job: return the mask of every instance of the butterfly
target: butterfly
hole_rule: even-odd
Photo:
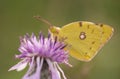
[[[51,34],[53,34],[53,36],[57,36],[61,39],[64,38],[62,39],[67,38],[64,41],[67,43],[70,48],[69,51],[70,55],[75,58],[79,60],[88,62],[89,61],[93,59],[98,52],[108,41],[112,36],[114,31],[114,30],[111,26],[104,24],[96,24],[92,22],[82,21],[73,22],[63,26],[63,27],[60,28],[52,25],[47,21],[45,19],[41,19],[41,17],[37,17],[37,19],[39,19],[45,22],[50,25],[49,31],[50,29]]]

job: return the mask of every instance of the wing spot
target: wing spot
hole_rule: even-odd
[[[95,41],[93,41],[92,44],[95,44]]]
[[[88,52],[84,52],[86,53],[84,55],[86,59],[90,59],[91,58],[88,54]]]
[[[86,55],[89,53],[85,52],[85,56]]]
[[[97,22],[95,25],[99,25]]]
[[[99,24],[97,23],[94,25],[100,25],[98,26],[103,27],[103,24]]]
[[[79,22],[79,26],[82,27],[82,22]]]
[[[103,24],[100,24],[100,27],[103,27]]]
[[[105,32],[102,32],[103,35]]]
[[[88,48],[91,50],[92,48],[93,47]]]
[[[90,28],[88,24],[87,28],[89,29]]]
[[[81,32],[79,36],[80,39],[83,40],[86,38],[86,33],[85,32]]]

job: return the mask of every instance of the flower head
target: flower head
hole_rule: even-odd
[[[28,34],[24,35],[26,36],[20,38],[20,46],[18,50],[22,53],[20,55],[16,55],[16,58],[22,59],[19,63],[9,69],[9,71],[14,70],[20,71],[23,70],[29,63],[29,68],[27,72],[23,78],[24,79],[41,79],[42,75],[46,68],[48,74],[47,76],[51,78],[49,79],[61,79],[61,77],[59,71],[61,72],[64,79],[66,79],[62,70],[58,65],[57,63],[66,63],[67,65],[68,59],[68,51],[64,50],[64,49],[66,46],[67,45],[63,43],[65,42],[62,42],[58,41],[57,37],[53,38],[52,37],[49,33],[48,36],[48,38],[44,38],[44,37],[41,32],[37,38],[33,33],[31,36]]]

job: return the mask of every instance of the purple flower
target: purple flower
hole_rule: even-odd
[[[37,38],[33,33],[31,36],[28,34],[27,34],[23,37],[20,38],[20,42],[21,44],[18,50],[22,53],[20,55],[16,55],[16,58],[22,59],[19,63],[9,69],[9,71],[14,70],[20,71],[24,69],[28,64],[29,66],[29,68],[27,72],[22,79],[43,79],[43,77],[47,77],[44,79],[61,79],[60,72],[62,73],[62,77],[65,79],[66,79],[66,78],[63,71],[62,70],[59,66],[58,63],[63,63],[68,64],[68,51],[64,50],[64,49],[66,46],[67,45],[63,43],[65,42],[62,42],[58,41],[57,37],[53,38],[52,37],[49,33],[48,36],[48,38],[44,38],[44,37],[41,32]]]

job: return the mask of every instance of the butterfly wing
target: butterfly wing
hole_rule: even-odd
[[[112,37],[114,30],[111,26],[103,24],[95,24],[98,25],[102,30],[102,35],[101,42],[103,45]]]
[[[79,60],[85,61],[89,61],[96,55],[98,51],[104,44],[109,38],[112,32],[111,27],[104,25],[104,27],[100,27],[100,25],[97,25],[91,22],[87,22],[81,21],[83,22],[74,22],[67,25],[63,26],[59,32],[59,35],[57,36],[67,38],[65,41],[66,41],[66,44],[67,42],[70,48],[70,55]],[[106,30],[109,28],[109,31]],[[103,34],[105,35],[102,35]]]

